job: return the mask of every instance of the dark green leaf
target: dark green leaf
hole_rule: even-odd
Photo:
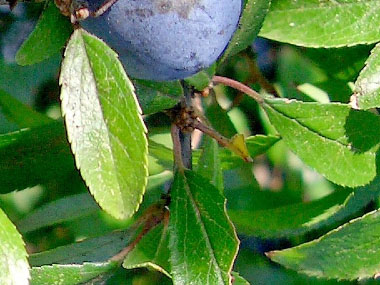
[[[72,26],[68,17],[64,17],[60,12],[53,1],[51,1],[40,18],[34,30],[27,40],[23,44],[16,54],[16,60],[19,65],[31,65],[42,61],[59,52],[64,46],[73,30]]]
[[[19,128],[26,128],[39,126],[47,124],[53,122],[53,120],[42,114],[35,111],[28,106],[22,103],[4,91],[0,90],[0,109],[1,111],[9,121],[16,123]]]
[[[163,82],[157,82],[142,80],[134,80],[135,87],[139,102],[141,105],[144,114],[150,114],[159,112],[171,108],[177,104],[181,98],[183,94],[183,90],[181,85],[179,81]]]
[[[30,284],[41,285],[59,284],[64,285],[74,285],[88,281],[98,276],[114,270],[119,266],[116,262],[106,262],[104,263],[91,263],[75,264],[60,265],[62,264],[47,265],[40,267],[33,267],[31,270],[31,280]]]
[[[237,253],[238,245],[238,241],[232,225],[226,214],[225,206],[226,200],[220,193],[218,189],[213,186],[205,179],[191,171],[185,170],[184,173],[177,173],[172,186],[170,210],[169,235],[169,249],[171,253],[170,261],[172,270],[171,273],[174,284],[184,284],[191,281],[194,284],[230,284],[231,280],[231,271],[233,262]]]
[[[338,190],[334,193],[324,198],[307,203],[298,203],[275,208],[255,211],[235,210],[229,211],[229,215],[236,226],[239,233],[271,239],[278,238],[289,238],[295,236],[299,236],[314,230],[330,230],[334,225],[341,224],[361,212],[370,202],[375,200],[380,195],[380,179],[376,178],[371,184],[358,188],[352,193],[348,190]]]
[[[274,0],[266,17],[262,28],[260,32],[260,36],[279,41],[307,47],[337,47],[373,43],[379,41],[380,37],[377,32],[377,28],[380,24],[380,20],[377,16],[380,10],[380,4],[376,1],[366,1],[346,0],[324,1],[306,0],[302,1],[284,0]]]
[[[267,99],[264,107],[272,123],[290,149],[296,154],[307,164],[333,182],[342,185],[353,187],[364,185],[373,180],[376,174],[376,165],[375,161],[376,153],[380,139],[378,132],[368,132],[369,129],[376,129],[380,124],[380,116],[364,111],[355,111],[347,105],[337,104],[304,103],[299,101],[278,99]]]
[[[29,265],[27,261],[27,253],[24,246],[24,243],[21,236],[17,231],[15,227],[0,208],[0,284],[28,284],[29,274]]]
[[[339,279],[346,279],[350,280],[368,278],[374,277],[379,272],[380,262],[378,257],[380,253],[380,246],[378,237],[380,229],[380,212],[374,211],[360,218],[353,220],[346,224],[332,231],[318,239],[295,247],[280,251],[274,251],[267,254],[272,260],[281,264],[287,267],[306,274],[310,276]]]
[[[162,225],[157,226],[151,230],[147,233],[130,253],[125,258],[122,266],[128,269],[147,267],[152,269],[157,270],[170,277],[170,272],[169,255],[168,244],[169,242],[167,228]]]
[[[173,151],[165,146],[156,142],[152,140],[149,140],[148,145],[149,151],[149,155],[153,157],[157,160],[157,162],[163,166],[168,169],[172,169],[173,165]]]
[[[85,193],[68,196],[44,205],[28,214],[26,217],[17,222],[17,226],[20,231],[24,233],[32,231],[44,227],[49,226],[63,222],[73,220],[82,217],[87,216],[100,210],[99,206],[95,202],[89,193]],[[157,195],[149,195],[152,189],[161,185],[172,178],[172,173],[168,171],[161,172],[162,173],[148,177],[147,192],[144,199],[145,205],[150,200],[157,200],[157,196],[149,200],[150,196],[155,196]]]
[[[192,86],[197,90],[201,91],[209,86],[210,83],[212,78],[215,74],[216,70],[216,64],[213,64],[212,66],[205,70],[203,70],[194,75],[190,77],[185,79],[186,82]]]
[[[60,80],[62,87],[61,97],[62,101],[62,108],[65,118],[69,140],[76,159],[76,163],[91,192],[101,207],[116,218],[123,219],[130,217],[137,209],[144,193],[148,175],[147,164],[147,140],[145,134],[146,130],[140,112],[132,84],[128,79],[115,53],[101,41],[78,28],[74,33],[67,47],[61,73]]]
[[[223,60],[238,53],[246,48],[251,45],[258,33],[261,27],[270,6],[271,0],[246,0],[245,3],[244,9],[241,16],[238,28],[230,42],[230,43],[221,60]]]
[[[42,227],[50,226],[64,221],[76,219],[76,218],[88,215],[95,212],[99,210],[98,206],[93,199],[92,196],[87,193],[83,193],[66,197],[52,202],[41,207],[37,209],[18,222],[17,226],[20,232],[24,233],[28,232],[33,231]]]
[[[0,193],[7,193],[19,189],[23,189],[55,179],[59,179],[64,177],[69,173],[75,170],[74,163],[70,149],[66,140],[64,129],[61,122],[53,122],[53,123],[29,129],[26,129],[12,133],[0,135]]]
[[[218,143],[214,140],[208,137],[204,138],[204,144],[202,153],[199,159],[197,166],[197,173],[199,174],[208,180],[217,188],[223,193],[223,176],[219,154],[219,150]]]
[[[364,68],[361,72],[355,84],[355,93],[352,99],[352,103],[354,107],[362,109],[367,109],[371,108],[380,107],[380,84],[378,78],[379,78],[380,62],[380,44],[378,44],[372,51],[370,56],[367,60]]]
[[[42,252],[40,253],[32,254],[29,259],[30,264],[34,267],[39,267],[44,265],[57,264],[80,264],[87,262],[101,263],[109,259],[118,253],[130,243],[133,237],[134,232],[131,230],[126,230],[124,231],[116,231],[99,237],[91,238],[75,243],[63,246],[47,251]]]

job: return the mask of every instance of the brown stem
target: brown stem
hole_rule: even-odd
[[[230,140],[227,138],[223,136],[216,131],[200,122],[199,120],[195,120],[194,123],[194,128],[195,128],[206,134],[216,140],[221,146],[226,147],[230,144]]]
[[[182,158],[182,148],[180,138],[180,131],[177,125],[173,124],[171,126],[171,134],[173,143],[173,147],[174,157],[175,164],[179,171],[183,171],[185,167]]]
[[[213,83],[219,83],[228,86],[246,94],[252,98],[258,103],[260,104],[260,105],[264,103],[264,100],[259,93],[258,93],[249,87],[235,80],[228,78],[220,76],[215,76],[211,79]]]

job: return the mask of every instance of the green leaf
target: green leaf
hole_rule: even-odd
[[[55,54],[59,53],[65,44],[73,30],[72,26],[68,17],[64,17],[60,12],[52,0],[48,5],[46,9],[42,14],[34,30],[18,51],[16,55],[16,62],[21,65],[31,65],[42,61],[50,57]]]
[[[313,47],[333,47],[350,46],[360,44],[367,44],[376,42],[380,40],[380,36],[377,30],[380,20],[377,16],[380,10],[380,4],[376,1],[339,0],[333,1],[326,1],[306,0],[302,1],[284,0],[274,0],[266,17],[262,28],[260,32],[260,36],[274,40],[302,46]]]
[[[346,224],[332,231],[318,239],[298,246],[280,251],[272,251],[267,254],[272,260],[294,270],[307,274],[307,275],[332,279],[346,279],[350,280],[368,278],[374,277],[379,272],[380,266],[380,261],[378,257],[380,253],[380,242],[378,238],[380,230],[380,212],[374,211],[360,218],[353,220]]]
[[[212,186],[213,185],[223,193],[224,186],[223,183],[223,176],[219,154],[219,147],[217,142],[209,137],[205,137],[204,142],[203,150],[199,159],[197,166],[197,173],[199,174],[211,182]]]
[[[9,121],[16,123],[18,127],[22,128],[26,128],[39,126],[47,124],[53,122],[53,120],[46,116],[42,114],[35,111],[28,106],[22,103],[18,100],[7,93],[1,90],[0,91],[0,109],[1,111]]]
[[[353,106],[360,109],[367,109],[371,108],[380,107],[380,84],[378,78],[379,78],[380,62],[380,43],[371,51],[371,54],[367,60],[365,64],[365,68],[361,72],[355,84],[355,89],[353,97],[351,99]]]
[[[254,40],[259,32],[270,6],[271,0],[246,0],[244,8],[241,15],[238,27],[227,48],[222,58],[222,62],[228,57],[232,56],[238,53],[246,48],[251,45]]]
[[[118,253],[129,244],[132,240],[134,233],[130,228],[124,231],[116,231],[99,237],[89,238],[79,242],[59,247],[39,253],[33,254],[29,257],[30,264],[34,267],[39,267],[44,265],[59,264],[80,264],[87,262],[101,263],[109,259]]]
[[[17,222],[17,227],[21,233],[26,233],[44,227],[53,225],[67,221],[73,220],[85,216],[87,216],[100,210],[99,206],[95,202],[89,193],[84,193],[64,197],[58,200],[51,202],[40,207],[30,213],[24,218]],[[143,204],[153,203],[153,201],[157,201],[158,197],[149,192],[166,182],[172,178],[172,173],[168,171],[165,171],[159,174],[148,177],[148,184],[147,186]]]
[[[306,103],[293,100],[273,99],[267,99],[264,108],[271,122],[280,134],[288,147],[306,163],[334,183],[351,187],[355,187],[367,184],[376,177],[376,152],[380,139],[378,132],[367,132],[380,126],[380,117],[369,112],[352,110],[348,105],[340,104],[330,104]]]
[[[31,280],[30,284],[41,285],[59,284],[66,285],[74,285],[88,281],[98,276],[109,272],[115,270],[119,265],[115,262],[106,262],[104,263],[95,263],[71,264],[63,265],[59,264],[49,265],[50,266],[33,267],[31,270]]]
[[[165,146],[156,142],[152,140],[149,140],[148,144],[149,150],[149,155],[155,158],[159,164],[167,168],[168,169],[172,169],[173,167],[173,151]]]
[[[132,251],[128,253],[123,263],[123,268],[130,269],[146,267],[156,270],[166,275],[170,278],[169,250],[168,249],[169,240],[169,236],[166,228],[162,224],[157,226],[148,232],[140,241]]]
[[[64,128],[61,122],[54,122],[50,124],[22,130],[7,134],[0,135],[0,193],[7,193],[19,189],[23,189],[53,180],[64,178],[69,173],[75,170],[74,163],[70,149],[66,140]]]
[[[92,194],[103,209],[116,218],[123,219],[130,217],[137,209],[142,199],[147,181],[147,140],[145,135],[146,129],[143,122],[132,84],[128,79],[115,53],[100,40],[78,28],[74,33],[67,47],[60,77],[62,108],[65,118],[68,135],[77,165]]]
[[[193,284],[230,284],[231,280],[231,273],[232,265],[237,253],[238,247],[238,241],[232,225],[226,214],[225,204],[226,200],[220,193],[218,189],[213,186],[205,179],[191,171],[185,169],[184,173],[176,173],[172,187],[171,195],[169,230],[169,249],[171,253],[170,261],[172,270],[173,284],[187,284],[191,282]]]
[[[134,80],[137,95],[143,111],[145,115],[159,112],[171,108],[177,104],[181,98],[183,94],[183,90],[181,85],[179,81],[161,82],[157,82],[142,80]]]
[[[249,285],[249,282],[247,281],[237,273],[236,272],[232,272],[233,280],[233,285]]]
[[[216,71],[216,64],[214,64],[205,70],[203,70],[190,77],[186,78],[185,81],[196,89],[196,90],[201,91],[208,87],[210,84],[212,77],[215,75]]]
[[[29,214],[24,218],[17,223],[17,226],[20,232],[25,233],[44,227],[49,226],[69,220],[72,220],[76,218],[91,214],[99,210],[98,206],[93,199],[92,196],[87,193],[82,193],[84,194],[71,195],[47,204],[37,209]]]
[[[380,180],[378,176],[371,184],[358,188],[352,193],[348,190],[339,189],[334,193],[321,199],[307,203],[298,203],[269,209],[253,211],[241,210],[231,210],[228,212],[232,220],[240,233],[263,238],[270,239],[287,238],[300,236],[315,230],[330,230],[336,225],[346,221],[358,214],[372,201],[379,197],[380,191]]]
[[[0,280],[0,284],[28,284],[29,274],[29,265],[27,261],[27,255],[22,238],[15,227],[2,210],[0,209]]]

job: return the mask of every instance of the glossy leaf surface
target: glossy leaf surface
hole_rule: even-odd
[[[147,140],[145,136],[146,131],[132,85],[128,79],[116,54],[101,41],[78,28],[74,33],[67,47],[60,77],[62,106],[65,118],[69,140],[79,169],[91,192],[101,207],[116,218],[123,219],[130,217],[137,209],[142,199],[147,180]]]
[[[371,52],[370,56],[367,60],[364,68],[361,72],[355,84],[355,88],[354,95],[351,99],[353,106],[360,109],[367,109],[371,108],[380,107],[380,83],[379,79],[380,73],[379,74],[380,66],[380,45],[378,44]]]
[[[269,99],[265,105],[265,109],[271,122],[280,134],[287,146],[307,164],[333,182],[342,185],[353,187],[364,185],[373,180],[376,174],[376,153],[380,139],[378,132],[368,132],[369,129],[376,129],[380,124],[380,117],[369,112],[352,110],[348,105],[336,104],[305,103],[293,100]]]
[[[272,260],[292,269],[306,274],[312,276],[327,278],[355,280],[353,279],[371,278],[380,271],[380,263],[378,258],[379,252],[379,243],[378,234],[380,230],[380,213],[375,211],[348,223],[332,231],[318,239],[293,248],[277,251],[270,252],[268,255]]]
[[[380,22],[378,15],[380,8],[380,4],[376,1],[343,0],[329,1],[307,0],[302,1],[286,0],[274,0],[267,15],[260,33],[261,36],[274,40],[302,46],[313,47],[337,47],[373,43],[379,41],[380,37],[376,29]]]

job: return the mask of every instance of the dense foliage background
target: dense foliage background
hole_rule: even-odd
[[[98,163],[98,149],[82,153],[83,140],[75,132],[75,126],[66,121],[73,154],[67,138],[62,112],[69,118],[71,110],[77,108],[68,95],[72,73],[70,58],[83,56],[79,49],[90,46],[105,61],[95,67],[95,56],[88,52],[97,84],[109,75],[107,70],[121,82],[128,82],[121,69],[111,69],[117,62],[116,56],[103,44],[80,30],[68,41],[73,31],[70,23],[53,4],[18,4],[11,13],[7,6],[0,6],[0,206],[0,284],[25,284],[30,269],[31,284],[76,284],[80,282],[115,284],[171,284],[170,275],[179,285],[184,273],[180,267],[187,262],[201,271],[202,262],[210,263],[211,257],[192,254],[200,249],[190,241],[199,238],[196,221],[188,230],[192,253],[181,257],[181,250],[175,253],[173,241],[169,242],[165,217],[161,217],[162,203],[170,207],[172,219],[184,220],[185,206],[172,206],[159,198],[171,189],[172,201],[186,200],[181,189],[187,189],[201,200],[190,202],[200,207],[202,217],[208,217],[211,230],[214,220],[217,229],[208,232],[216,256],[223,255],[223,263],[217,266],[226,283],[229,259],[234,263],[235,284],[276,284],[371,284],[380,272],[379,243],[379,177],[376,165],[380,122],[377,109],[380,105],[378,70],[380,65],[376,42],[380,41],[378,1],[302,1],[280,0],[272,2],[247,0],[238,32],[221,60],[211,68],[186,81],[185,86],[195,87],[195,102],[210,126],[227,138],[244,133],[248,151],[254,162],[248,163],[199,132],[194,133],[193,172],[173,173],[173,146],[170,132],[171,122],[164,110],[174,107],[184,95],[183,82],[157,83],[132,79],[148,132],[146,145],[142,123],[129,129],[116,114],[130,110],[117,103],[117,110],[97,97],[88,99],[91,107],[100,102],[107,117],[116,119],[115,135],[127,144],[135,140],[138,157],[126,162],[131,168],[116,174],[126,177],[135,170],[137,189],[147,181],[144,199],[137,213],[133,214],[145,189],[139,189],[130,205],[125,206],[123,192],[131,186],[128,181],[118,186],[122,197],[110,195],[113,180],[98,180],[89,169]],[[200,93],[210,82],[214,73],[239,81],[260,93],[266,102],[260,103],[231,88],[216,83],[207,96]],[[140,115],[134,101],[132,84],[121,85],[125,90],[111,98],[115,103],[129,93],[128,106],[135,106],[128,121],[140,121]],[[139,222],[156,211],[158,206],[159,223],[143,236],[139,236]],[[108,260],[139,237],[141,242],[124,258],[113,262]],[[234,262],[234,250],[237,245],[232,228],[223,209],[224,195],[227,200],[227,213],[235,227],[240,241],[239,252]],[[185,230],[170,223],[170,233],[180,240]],[[97,122],[103,120],[84,108],[82,115]],[[114,153],[124,163],[123,150],[114,146]],[[180,264],[173,262],[171,254],[184,261]],[[67,42],[67,48],[62,70],[63,47]],[[265,17],[260,37],[255,38]],[[94,130],[90,120],[88,133]],[[203,278],[198,284],[208,284]]]

